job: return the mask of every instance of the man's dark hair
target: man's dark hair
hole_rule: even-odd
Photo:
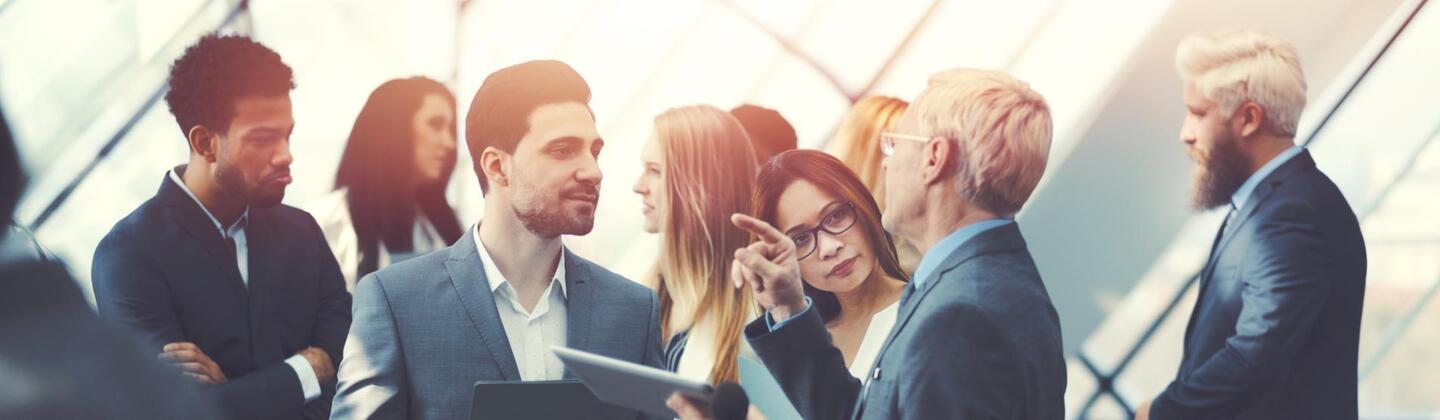
[[[742,125],[750,138],[756,154],[757,163],[763,165],[773,157],[783,152],[796,149],[798,141],[796,132],[793,127],[778,111],[749,104],[745,104],[729,111]]]
[[[172,65],[168,81],[169,87],[165,99],[181,130],[188,137],[191,128],[202,125],[219,134],[229,129],[229,124],[234,117],[236,101],[252,95],[270,97],[288,94],[294,87],[292,69],[284,63],[276,52],[244,36],[209,34],[188,48]]]
[[[501,69],[489,75],[475,94],[466,116],[465,130],[467,146],[483,191],[488,193],[488,180],[483,171],[477,169],[481,163],[480,157],[486,147],[493,147],[508,153],[513,153],[522,137],[529,131],[529,117],[534,110],[544,105],[571,102],[577,102],[588,106],[591,94],[588,84],[573,68],[563,62],[551,60],[539,60],[521,63]]]

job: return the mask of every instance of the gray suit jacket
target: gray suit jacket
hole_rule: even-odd
[[[745,335],[805,419],[865,419],[1062,419],[1066,374],[1058,318],[1017,225],[1012,223],[980,233],[949,255],[934,273],[901,305],[895,325],[871,371],[869,383],[862,395],[862,382],[850,376],[839,350],[834,347],[816,310],[807,310],[771,333],[763,318],[747,326]]]
[[[465,234],[451,247],[396,264],[366,276],[356,285],[353,322],[338,375],[338,390],[334,401],[332,419],[363,418],[466,419],[470,414],[475,381],[521,381],[520,375],[485,276],[473,234]],[[565,251],[568,319],[567,332],[568,347],[656,367],[661,363],[657,297],[649,289]],[[597,413],[597,418],[636,418],[640,413],[616,408],[614,413]]]

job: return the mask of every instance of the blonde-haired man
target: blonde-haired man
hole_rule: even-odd
[[[737,252],[733,282],[749,286],[768,313],[745,329],[749,342],[775,376],[804,418],[922,419],[955,418],[1061,419],[1066,376],[1058,318],[1014,217],[1028,199],[1043,174],[1051,138],[1051,119],[1045,99],[1022,82],[1000,72],[957,68],[936,75],[903,116],[896,131],[882,134],[887,202],[883,222],[887,230],[915,244],[924,255],[902,297],[897,322],[864,382],[849,375],[841,353],[831,343],[820,317],[804,298],[793,243],[775,228],[743,215],[734,215],[734,222],[762,239]],[[683,417],[698,414],[677,397],[671,403]]]
[[[1139,407],[1138,418],[1356,418],[1357,355],[1366,270],[1365,248],[1355,215],[1336,186],[1318,169],[1307,151],[1293,143],[1297,122],[1305,103],[1305,83],[1295,48],[1285,40],[1255,32],[1224,32],[1190,36],[1181,42],[1175,62],[1184,81],[1186,114],[1180,137],[1196,164],[1192,202],[1199,211],[1223,207],[1229,209],[1201,276],[1200,293],[1185,336],[1184,356],[1176,378],[1154,401]]]

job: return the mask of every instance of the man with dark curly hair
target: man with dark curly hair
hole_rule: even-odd
[[[289,143],[294,124],[289,93],[294,87],[292,72],[276,52],[245,37],[208,35],[189,48],[172,65],[166,102],[185,136],[189,151],[188,164],[177,166],[163,177],[157,194],[117,223],[96,248],[91,278],[99,314],[135,330],[152,345],[159,358],[205,388],[232,418],[328,418],[336,371],[350,322],[350,299],[340,271],[316,222],[307,213],[280,203],[291,180]]]

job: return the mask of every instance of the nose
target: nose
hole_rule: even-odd
[[[272,159],[272,165],[279,167],[289,167],[293,162],[293,157],[289,150],[290,141],[288,138],[278,144],[276,153]]]
[[[829,260],[833,258],[845,247],[844,243],[833,234],[821,230],[816,232],[817,240],[818,252],[822,260]]]
[[[632,191],[639,195],[644,196],[648,195],[648,189],[645,184],[646,175],[642,173],[636,180],[632,187]]]
[[[440,147],[448,154],[453,154],[457,148],[457,141],[455,135],[452,131],[446,130],[442,136]]]
[[[586,184],[599,185],[603,177],[598,164],[598,157],[590,155],[586,155],[580,167],[575,174],[576,180]]]
[[[1183,123],[1179,135],[1180,141],[1187,146],[1193,146],[1197,138],[1193,134],[1194,131],[1188,117]]]

